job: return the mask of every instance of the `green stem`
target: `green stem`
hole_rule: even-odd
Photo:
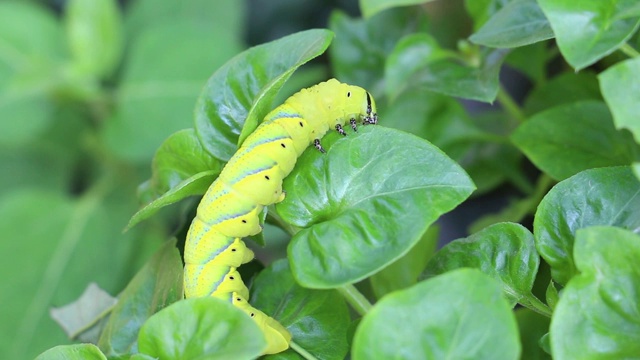
[[[627,43],[625,43],[618,49],[622,52],[628,56],[632,58],[635,58],[640,57],[640,52],[637,51],[637,50]]]
[[[305,359],[310,360],[317,360],[317,358],[312,354],[308,352],[303,348],[295,342],[291,341],[289,345],[295,351]]]
[[[504,88],[504,87],[500,86],[497,96],[497,100],[508,114],[522,124],[526,119],[526,117],[520,108],[517,104]]]
[[[347,301],[353,308],[356,312],[363,316],[369,311],[372,307],[371,303],[365,298],[363,294],[358,291],[352,284],[336,288],[340,293]]]
[[[531,310],[549,318],[551,318],[552,314],[552,310],[545,304],[540,301],[537,297],[532,295],[528,297],[519,301],[520,304]]]

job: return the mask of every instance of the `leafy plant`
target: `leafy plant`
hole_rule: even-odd
[[[148,234],[148,222],[172,219],[186,229],[190,217],[158,210],[194,204],[186,198],[203,194],[241,141],[286,96],[320,77],[307,63],[329,49],[329,72],[342,81],[367,88],[377,100],[381,125],[362,127],[344,137],[332,132],[323,138],[326,155],[310,148],[300,158],[285,183],[286,201],[269,208],[265,231],[255,239],[267,252],[253,245],[266,269],[259,262],[240,267],[244,279],[250,279],[251,304],[282,322],[293,335],[292,349],[266,357],[276,359],[398,358],[546,359],[640,358],[640,127],[635,115],[640,104],[639,6],[633,1],[568,0],[465,1],[464,16],[471,19],[473,29],[451,42],[452,32],[439,32],[438,21],[457,22],[456,13],[441,3],[414,0],[360,0],[363,19],[334,10],[325,29],[301,31],[243,51],[216,70],[203,87],[195,106],[195,122],[167,137],[153,156],[150,178],[140,190],[145,204],[129,221],[130,236]],[[182,265],[179,250],[184,233],[163,244],[120,294],[116,304],[96,312],[94,327],[82,326],[76,332],[92,343],[52,347],[37,358],[257,358],[265,347],[255,325],[241,311],[217,299],[182,299]],[[61,236],[44,230],[49,223],[70,222],[63,245],[89,236],[81,231],[104,196],[100,180],[75,202],[43,190],[26,190],[3,196],[0,226],[9,235],[19,225],[42,219],[44,225],[26,229],[26,238]],[[499,191],[511,188],[517,197],[494,213],[479,209],[467,235],[436,249],[443,217]],[[89,72],[96,79],[109,72],[122,50],[93,52],[74,58],[80,73]],[[119,125],[118,116],[134,116],[143,103],[117,103],[109,125],[88,132],[100,138]],[[530,85],[521,101],[516,101],[498,77],[507,67]],[[125,13],[125,29],[143,29],[151,20]],[[31,261],[44,261],[50,248],[29,254],[27,249],[7,248]],[[103,86],[82,86],[69,94],[100,94]],[[129,134],[114,136],[112,145],[142,136],[131,127]],[[189,30],[162,29],[156,35],[186,37]],[[142,36],[130,55],[155,44]],[[170,101],[147,114],[178,111]],[[54,287],[40,287],[46,301],[29,309],[43,309]],[[105,223],[89,230],[101,236],[115,227]],[[141,154],[139,149],[113,149],[108,154]],[[169,7],[159,9],[159,19],[179,13]],[[24,273],[5,282],[19,289]],[[127,70],[114,82],[127,89]],[[39,317],[24,310],[10,319]],[[109,274],[96,269],[88,278],[99,279]],[[496,103],[482,111],[473,110],[481,102]],[[34,128],[16,131],[20,136],[34,136]],[[138,16],[152,3],[140,0]],[[205,5],[194,0],[185,13]],[[31,101],[52,105],[37,94]],[[37,204],[56,204],[54,213]],[[23,111],[44,112],[33,105]],[[24,269],[17,254],[14,267]],[[75,306],[92,302],[82,297]],[[57,26],[41,20],[43,28]],[[286,242],[286,255],[278,243]]]

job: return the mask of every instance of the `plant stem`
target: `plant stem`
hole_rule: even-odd
[[[622,52],[628,56],[632,58],[635,58],[640,57],[640,52],[637,51],[637,50],[627,43],[625,43],[618,49]]]
[[[523,123],[526,119],[525,115],[517,104],[509,94],[504,88],[503,86],[500,86],[497,96],[498,101],[509,115],[515,119],[520,123]]]
[[[531,310],[549,318],[552,316],[552,311],[546,304],[542,303],[539,299],[532,295],[518,301],[520,304],[530,309]]]
[[[361,315],[364,316],[372,307],[371,303],[351,284],[336,288],[340,293],[347,301],[351,305],[353,309]]]
[[[293,341],[291,341],[289,345],[295,351],[305,359],[310,360],[318,360],[315,356],[308,352],[303,348],[299,345]]]

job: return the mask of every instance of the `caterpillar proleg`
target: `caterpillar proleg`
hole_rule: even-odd
[[[268,114],[264,120],[246,140],[225,166],[217,179],[212,183],[200,203],[187,235],[185,249],[184,289],[186,298],[212,296],[228,300],[253,318],[265,335],[268,345],[265,354],[273,354],[286,350],[292,338],[288,330],[275,320],[248,303],[249,293],[236,269],[241,265],[253,259],[254,254],[243,242],[241,238],[257,234],[262,230],[259,217],[264,207],[282,201],[285,197],[282,187],[283,180],[292,170],[298,158],[309,145],[313,144],[319,151],[324,152],[320,140],[327,131],[334,129],[343,135],[347,135],[342,126],[348,123],[355,132],[358,122],[365,124],[377,124],[376,106],[370,94],[362,88],[341,83],[333,79],[297,92]]]

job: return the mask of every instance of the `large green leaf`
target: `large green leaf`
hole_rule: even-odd
[[[632,229],[640,228],[640,219],[637,215],[640,211],[640,183],[628,166],[587,170],[561,182],[551,189],[539,205],[534,222],[534,235],[538,252],[551,267],[553,279],[564,286],[577,272],[573,257],[574,237],[578,229],[596,225],[609,225]]]
[[[615,1],[585,0],[578,1],[570,0],[538,0],[539,4],[549,21],[555,35],[557,43],[564,58],[577,70],[587,67],[615,50],[632,36],[640,23],[640,19],[636,16],[625,16],[626,12],[637,4],[637,0],[619,0]]]
[[[35,360],[106,360],[106,358],[94,344],[76,344],[74,345],[63,345],[57,346],[46,351],[35,358]]]
[[[276,319],[289,330],[295,343],[318,359],[344,359],[348,351],[347,336],[347,331],[350,321],[349,311],[343,297],[336,290],[316,290],[306,289],[297,284],[292,275],[287,260],[283,259],[275,262],[260,273],[251,286],[251,304]],[[295,354],[294,350],[290,349],[278,357],[284,355]]]
[[[422,88],[447,95],[487,102],[495,101],[499,86],[499,72],[503,61],[508,51],[504,49],[476,49],[471,59],[462,58],[457,54],[440,48],[434,39],[429,34],[414,34],[401,40],[390,55],[385,68],[385,77],[388,82],[388,89],[392,94],[400,91],[403,86],[409,88]]]
[[[640,143],[640,123],[638,120],[638,114],[640,114],[640,58],[625,61],[615,65],[607,69],[598,76],[602,93],[613,115],[614,122],[617,129],[626,128],[630,130],[635,138],[636,142]]]
[[[141,329],[138,337],[139,349],[141,353],[160,359],[200,359],[204,360],[225,359],[254,359],[261,354],[266,347],[266,340],[255,322],[241,310],[237,308],[230,303],[220,299],[211,297],[186,299],[175,303],[160,311],[147,320]]]
[[[81,72],[100,78],[108,77],[113,72],[120,61],[123,48],[123,40],[121,16],[116,0],[71,0],[66,2],[65,19],[70,50],[74,58],[75,64]]]
[[[640,149],[629,134],[616,130],[606,105],[598,101],[583,101],[560,106],[538,113],[524,123],[513,133],[511,138],[515,145],[522,150],[537,167],[557,180],[562,180],[579,172],[591,168],[629,164],[636,159],[640,153]]]
[[[482,45],[499,48],[510,48],[522,46],[553,38],[554,36],[548,21],[535,0],[516,0],[510,2],[493,15],[482,27],[469,38],[472,42]]]
[[[502,286],[505,296],[513,307],[517,303],[528,304],[533,300],[531,292],[538,269],[540,259],[535,247],[533,236],[530,231],[518,224],[512,223],[499,223],[488,227],[466,238],[455,240],[443,247],[429,262],[422,277],[430,277],[445,273],[461,267],[476,268],[498,281]]]
[[[276,205],[276,210],[286,222],[303,229],[294,236],[288,250],[292,271],[297,281],[305,287],[318,288],[333,288],[361,280],[380,270],[406,253],[417,243],[426,229],[441,215],[451,210],[471,194],[475,187],[468,176],[459,166],[430,143],[414,136],[395,130],[371,126],[358,129],[358,133],[343,137],[333,131],[322,139],[328,154],[322,154],[313,148],[308,149],[300,158],[295,169],[283,182],[287,195],[284,201]]]
[[[242,141],[241,134],[245,137],[255,129],[258,124],[271,108],[273,100],[284,83],[298,67],[323,53],[334,36],[330,31],[317,29],[297,33],[272,42],[251,48],[233,58],[210,77],[197,102],[195,113],[195,126],[196,132],[204,147],[209,153],[220,160],[227,161],[236,151],[238,143]]]
[[[599,226],[577,230],[574,250],[575,264],[580,273],[570,280],[562,293],[551,322],[551,349],[555,358],[564,359],[636,359],[640,353],[640,314],[638,310],[638,302],[640,291],[640,268],[637,263],[640,256],[640,237],[632,231],[606,226]]]
[[[352,350],[353,360],[386,358],[401,359],[484,359],[499,360],[518,359],[521,351],[515,318],[508,303],[503,296],[500,285],[476,269],[460,269],[420,283],[408,289],[396,292],[385,297],[364,317],[357,329]]]
[[[149,317],[163,308],[183,298],[182,280],[183,276],[182,260],[176,246],[176,240],[167,242],[134,277],[119,297],[117,305],[115,306],[98,342],[101,349],[109,356],[120,356],[137,351],[137,343],[138,333],[142,325]]]
[[[494,15],[502,8],[513,0],[464,0],[466,11],[473,20],[473,27],[476,32],[479,29]]]
[[[382,76],[387,59],[398,42],[406,35],[427,30],[427,23],[425,14],[413,8],[397,8],[385,11],[367,19],[351,18],[342,12],[334,11],[329,20],[329,26],[336,34],[336,39],[329,51],[333,71],[339,80],[364,87],[376,97],[384,92],[385,80]]]

